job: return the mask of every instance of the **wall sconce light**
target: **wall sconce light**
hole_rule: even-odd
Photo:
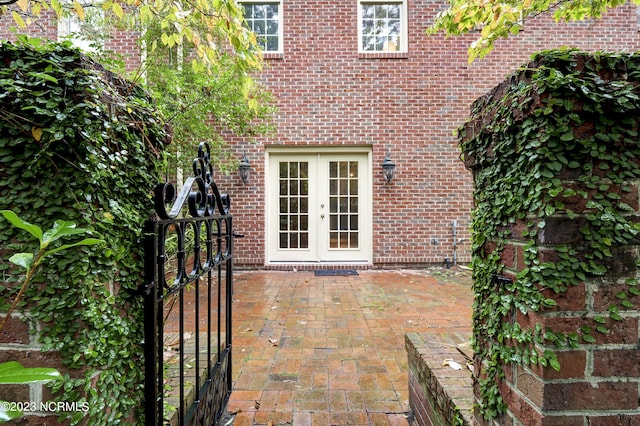
[[[250,174],[251,168],[250,164],[247,157],[245,152],[242,158],[239,165],[239,175],[245,185],[248,182]]]
[[[390,150],[388,150],[386,155],[382,164],[383,174],[384,177],[387,183],[391,181],[394,177],[395,173],[395,163],[391,161],[390,156]]]

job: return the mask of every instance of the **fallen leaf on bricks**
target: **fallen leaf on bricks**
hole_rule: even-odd
[[[269,341],[273,346],[277,346],[278,340],[276,339],[269,339]]]
[[[456,370],[461,370],[462,368],[462,366],[458,363],[451,359],[445,359],[443,363],[443,366],[448,366]]]

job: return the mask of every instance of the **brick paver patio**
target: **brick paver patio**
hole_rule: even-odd
[[[468,271],[431,269],[419,271],[360,271],[359,275],[317,277],[311,272],[280,272],[276,271],[236,272],[233,310],[233,373],[234,387],[228,407],[235,425],[408,425],[411,419],[408,403],[407,357],[404,345],[405,331],[468,332],[471,327],[471,281]]]

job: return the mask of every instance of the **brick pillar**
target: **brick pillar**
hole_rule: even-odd
[[[514,318],[524,329],[532,329],[538,324],[544,329],[548,328],[557,333],[575,333],[578,337],[577,347],[558,348],[547,340],[544,350],[555,351],[560,367],[559,371],[549,367],[514,364],[506,365],[506,378],[499,388],[509,411],[501,421],[509,419],[506,424],[511,424],[511,417],[527,425],[640,425],[639,386],[640,382],[639,297],[634,295],[629,299],[634,305],[633,309],[624,311],[620,320],[609,319],[608,307],[620,305],[616,295],[629,289],[623,282],[636,274],[637,247],[632,246],[612,248],[612,257],[604,262],[608,266],[606,274],[568,286],[565,292],[557,294],[550,290],[541,289],[544,295],[555,300],[557,305],[538,312],[516,313]],[[555,247],[560,244],[583,249],[583,242],[578,229],[584,226],[584,212],[577,209],[575,218],[557,217],[544,217],[545,224],[538,235],[536,248],[541,262],[559,260]],[[523,241],[513,232],[514,239],[507,239],[501,256],[507,276],[514,279],[524,267]],[[627,182],[633,189],[626,198],[627,205],[633,206],[634,214],[638,214],[638,182]],[[575,180],[564,180],[566,186],[575,186]],[[604,327],[605,332],[597,332],[598,325]]]
[[[505,377],[498,379],[498,391],[508,408],[490,421],[476,415],[479,424],[530,425],[640,425],[640,339],[639,334],[640,302],[638,272],[640,238],[636,235],[640,214],[640,151],[638,139],[640,104],[636,99],[621,107],[609,88],[627,88],[630,100],[640,83],[630,70],[640,69],[640,58],[633,55],[604,58],[582,53],[564,53],[537,58],[476,103],[469,121],[461,128],[460,137],[466,165],[474,171],[476,211],[474,229],[474,276],[477,301],[493,298],[505,302],[505,313],[497,309],[490,315],[502,315],[502,321],[545,336],[530,346],[540,355],[547,353],[548,367],[528,361],[504,361],[500,367]],[[474,336],[477,352],[490,346],[526,347],[514,338],[501,336],[499,341],[487,328],[488,318],[478,307],[474,319]],[[522,308],[511,300],[533,289],[549,300],[547,306]],[[518,185],[526,185],[525,195],[540,191],[541,196],[529,204],[508,196],[520,190]],[[476,379],[487,377],[486,368],[492,360],[476,356]],[[480,404],[487,403],[476,382],[475,397]],[[589,90],[594,87],[608,96],[592,96]],[[611,60],[612,69],[603,69],[601,59]],[[518,169],[526,168],[521,183],[516,180]],[[539,72],[544,68],[558,68],[558,74]],[[607,104],[587,105],[594,97]],[[568,75],[566,89],[557,80]],[[554,76],[553,85],[545,86],[549,75]],[[492,210],[496,213],[490,218],[483,212]],[[490,219],[500,223],[493,229]],[[565,121],[562,114],[574,114]],[[558,361],[559,370],[550,367]],[[564,127],[556,132],[557,122]],[[493,282],[487,281],[493,271]]]

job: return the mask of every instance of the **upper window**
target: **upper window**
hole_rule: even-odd
[[[85,12],[84,19],[81,20],[77,15],[68,13],[58,19],[58,40],[70,40],[74,46],[86,52],[94,52],[103,48],[108,33],[106,29],[104,14],[101,8],[92,8],[86,7]]]
[[[407,52],[407,23],[406,0],[399,1],[359,0],[358,16],[359,38],[359,52]]]
[[[264,52],[277,53],[282,52],[282,20],[281,16],[282,4],[281,0],[273,2],[243,2],[244,14],[247,25],[255,34],[259,45]]]

